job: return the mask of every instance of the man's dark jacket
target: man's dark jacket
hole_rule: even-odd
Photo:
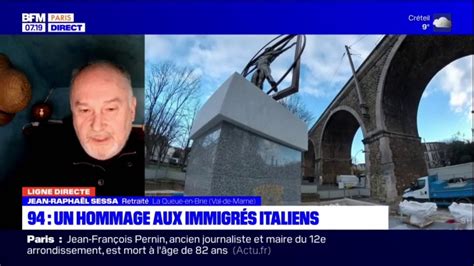
[[[34,157],[29,160],[34,165],[34,169],[30,169],[28,176],[25,176],[25,185],[32,186],[74,186],[95,187],[97,196],[144,196],[144,144],[143,131],[137,128],[132,131],[128,140],[125,146],[119,154],[108,160],[102,161],[94,159],[87,154],[82,147],[76,135],[70,119],[66,119],[62,128],[52,134],[56,135],[49,148],[54,150],[54,154],[46,153],[48,146],[45,146],[41,139],[51,138],[49,129],[32,136],[32,145]],[[63,134],[59,137],[57,134]]]
[[[64,120],[63,124],[44,124],[24,131],[28,144],[27,157],[24,165],[7,185],[7,190],[4,195],[3,207],[17,214],[9,216],[15,220],[14,227],[18,227],[20,215],[16,212],[21,209],[21,187],[30,187],[34,186],[41,187],[55,186],[76,187],[96,187],[96,196],[144,196],[144,136],[142,128],[133,128],[128,140],[121,152],[109,160],[101,161],[90,157],[83,149],[77,137],[72,124],[72,120],[69,118]]]

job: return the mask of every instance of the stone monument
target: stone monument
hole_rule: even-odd
[[[241,75],[235,73],[209,98],[197,115],[191,131],[191,138],[194,140],[188,163],[185,185],[185,195],[219,195],[262,196],[262,204],[271,205],[291,205],[300,203],[301,171],[302,152],[307,150],[307,125],[287,109]]]

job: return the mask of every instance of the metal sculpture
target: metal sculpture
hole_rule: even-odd
[[[241,74],[246,77],[252,73],[251,82],[262,90],[266,79],[270,85],[270,89],[266,93],[271,95],[276,101],[299,91],[300,64],[301,58],[306,42],[306,37],[303,35],[279,35],[264,46],[256,53],[245,67]],[[276,82],[272,75],[270,65],[280,55],[293,47],[295,47],[294,61],[285,73]],[[292,77],[291,84],[289,87],[279,91],[278,87],[285,78],[292,70]]]

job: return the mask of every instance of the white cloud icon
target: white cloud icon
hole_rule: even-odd
[[[433,23],[433,25],[437,28],[451,28],[451,21],[445,17],[440,17],[436,19],[435,19]]]

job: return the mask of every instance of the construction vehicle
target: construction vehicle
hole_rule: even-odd
[[[437,175],[431,175],[418,178],[409,188],[405,189],[403,195],[403,199],[424,202],[434,202],[440,206],[445,206],[449,205],[453,202],[464,203],[470,203],[474,202],[474,179],[470,178],[458,177],[447,180],[440,180]]]

